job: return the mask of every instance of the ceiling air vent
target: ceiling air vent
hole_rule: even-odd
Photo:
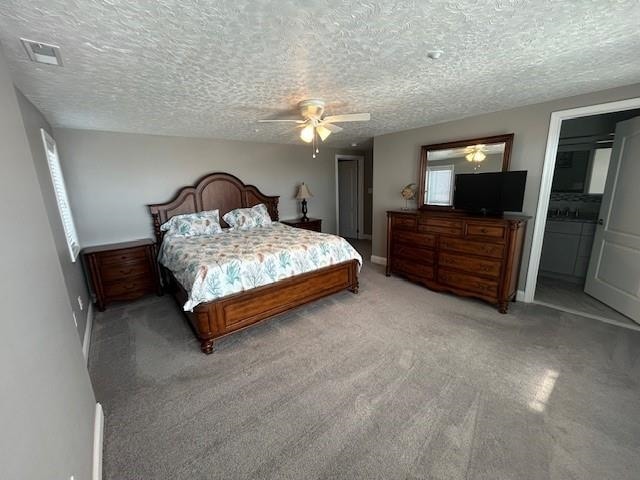
[[[43,43],[21,38],[23,44],[30,59],[35,62],[53,65],[62,66],[62,60],[59,47],[54,45]]]

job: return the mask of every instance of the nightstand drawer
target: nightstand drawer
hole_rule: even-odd
[[[101,270],[102,274],[102,279],[107,282],[117,281],[143,275],[150,273],[150,268],[147,262],[134,262],[119,264],[104,264]]]
[[[146,258],[146,250],[144,249],[137,248],[135,249],[122,250],[99,254],[100,263],[105,266],[110,265],[116,265],[143,260]]]
[[[309,220],[303,221],[302,219],[282,220],[281,223],[292,227],[299,228],[311,231],[321,232],[322,219],[318,219],[310,218]]]
[[[116,283],[108,284],[104,286],[104,292],[106,297],[110,300],[123,300],[136,298],[138,297],[154,291],[154,285],[152,279],[147,276],[141,276],[130,279],[125,279]]]

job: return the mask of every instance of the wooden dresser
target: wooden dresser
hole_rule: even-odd
[[[446,291],[465,296],[476,297],[496,305],[501,313],[507,312],[509,302],[515,298],[527,217],[521,216],[489,217],[468,215],[456,212],[414,211],[388,211],[387,242],[387,274],[396,273],[436,291]]]
[[[103,311],[108,303],[115,301],[132,300],[150,293],[162,294],[159,278],[159,272],[156,260],[156,251],[154,242],[149,239],[85,248],[82,253],[87,274],[95,297],[98,310]]]
[[[304,221],[300,218],[297,219],[283,220],[282,219],[281,223],[294,227],[319,232],[321,232],[322,219],[310,218],[308,220]]]

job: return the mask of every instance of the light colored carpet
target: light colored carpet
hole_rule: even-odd
[[[382,269],[367,263],[362,273],[360,294],[340,293],[216,342],[214,354],[206,357],[171,299],[154,297],[109,310],[96,316],[89,368],[96,394],[106,411],[104,479],[356,479],[637,479],[640,465],[640,333],[538,306],[514,305],[512,314],[502,315],[485,303],[432,292],[398,278],[385,278]]]

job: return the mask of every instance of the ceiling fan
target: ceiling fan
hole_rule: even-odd
[[[332,133],[338,133],[344,129],[334,123],[370,121],[370,113],[360,113],[324,116],[325,102],[319,99],[309,99],[300,102],[298,105],[302,119],[271,119],[257,120],[261,123],[293,123],[297,124],[297,128],[301,128],[300,137],[305,143],[312,143],[313,147],[313,158],[319,153],[318,144],[318,136],[321,141],[325,141]]]

